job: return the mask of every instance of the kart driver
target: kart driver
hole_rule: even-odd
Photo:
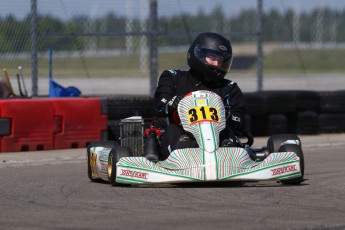
[[[184,131],[178,121],[177,108],[179,101],[187,94],[193,91],[202,90],[206,90],[211,91],[219,95],[223,100],[227,117],[226,127],[220,134],[220,142],[222,146],[236,146],[236,142],[234,136],[234,131],[242,131],[244,127],[244,120],[245,110],[243,94],[238,86],[235,82],[224,78],[230,69],[233,58],[232,49],[230,41],[217,33],[206,32],[198,35],[189,48],[187,55],[187,62],[190,68],[188,71],[178,70],[166,70],[162,72],[154,96],[158,115],[168,117],[169,121],[161,140],[161,153],[160,160],[165,160],[173,150],[175,150],[181,142],[186,141],[192,137]]]

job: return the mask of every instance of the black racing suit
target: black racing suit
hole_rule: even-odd
[[[159,116],[168,116],[170,122],[162,138],[161,146],[164,159],[175,149],[175,145],[181,135],[185,134],[181,126],[177,124],[173,124],[173,113],[166,114],[166,108],[167,104],[174,96],[178,96],[182,98],[187,94],[194,91],[203,90],[212,91],[221,97],[224,103],[227,120],[227,128],[220,133],[220,141],[230,137],[231,130],[238,131],[242,131],[244,127],[245,108],[243,95],[236,83],[226,79],[224,79],[216,84],[204,83],[201,79],[200,75],[195,71],[191,70],[187,71],[177,70],[165,70],[161,75],[154,95],[156,104],[155,106]]]

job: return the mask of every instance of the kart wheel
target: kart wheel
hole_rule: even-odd
[[[300,158],[300,162],[301,176],[296,178],[284,180],[281,181],[282,184],[287,185],[297,185],[303,182],[304,172],[304,158],[302,150],[299,145],[293,144],[285,144],[280,147],[278,151],[281,152],[294,152]]]
[[[301,148],[301,142],[299,137],[293,134],[277,134],[270,136],[270,137],[267,142],[267,148],[269,153],[275,152],[279,152],[279,148],[281,147],[283,143],[289,140],[294,141],[299,141],[295,143]],[[290,144],[295,144],[293,143],[287,143]]]
[[[108,159],[108,178],[110,183],[114,186],[118,185],[118,183],[116,181],[116,164],[120,159],[122,157],[128,157],[132,156],[131,152],[129,147],[125,146],[117,146],[110,151]]]
[[[117,142],[113,141],[96,141],[90,143],[87,148],[87,171],[88,177],[90,180],[94,182],[101,181],[101,179],[99,178],[94,178],[92,175],[92,164],[91,153],[90,149],[94,147],[103,147],[111,149],[118,145]]]

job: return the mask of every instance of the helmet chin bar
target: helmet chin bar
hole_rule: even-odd
[[[224,78],[227,73],[228,72],[224,72],[220,70],[213,68],[210,69],[217,74],[216,75],[215,77],[218,78],[221,78],[216,80],[220,80]]]
[[[208,77],[204,77],[204,78],[207,83],[214,83],[212,84],[220,82],[224,77],[225,75],[223,77],[221,72],[217,72],[216,75],[216,76],[209,77],[208,75]]]

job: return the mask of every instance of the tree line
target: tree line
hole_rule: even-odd
[[[126,42],[124,34],[126,30],[126,17],[117,15],[113,13],[109,13],[101,17],[93,19],[86,15],[80,15],[66,20],[48,15],[38,15],[37,28],[38,36],[38,50],[45,51],[52,47],[56,50],[82,50],[94,45],[98,49],[106,49],[123,48]],[[329,42],[340,43],[345,41],[345,17],[345,10],[339,11],[326,8],[321,8],[308,12],[302,12],[297,16],[292,9],[283,12],[273,9],[263,14],[263,24],[264,42],[289,42],[297,40],[301,42]],[[238,15],[229,17],[220,6],[216,6],[209,14],[201,10],[195,15],[184,13],[168,17],[164,16],[159,17],[159,46],[168,46],[189,45],[195,33],[206,31],[212,31],[227,34],[232,41],[239,42],[255,41],[255,36],[242,36],[241,33],[256,32],[257,14],[256,9],[242,10]],[[0,19],[0,53],[31,51],[31,25],[30,14],[20,20],[11,14]],[[139,32],[149,28],[149,21],[144,21],[134,18],[131,22],[131,32]],[[133,36],[132,43],[133,47],[138,46],[139,39]],[[91,35],[96,32],[99,36]]]

